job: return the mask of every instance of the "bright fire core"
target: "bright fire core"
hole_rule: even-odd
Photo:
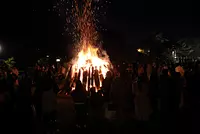
[[[86,45],[85,43],[82,48],[77,57],[73,62],[71,73],[71,78],[74,80],[80,80],[84,86],[87,92],[90,88],[95,88],[96,91],[100,89],[101,86],[102,88],[102,82],[103,80],[106,76],[106,74],[109,70],[111,66],[110,62],[108,57],[104,55],[104,58],[102,55],[102,57],[98,54],[99,50],[98,52],[99,49],[91,45]],[[76,87],[75,83],[73,83],[72,88],[73,89]]]

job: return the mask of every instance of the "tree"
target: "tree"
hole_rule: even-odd
[[[5,63],[8,67],[9,68],[15,67],[14,66],[15,62],[16,63],[13,57],[9,58],[3,62],[5,62]]]
[[[165,37],[164,37],[163,33],[155,33],[157,34],[152,34],[146,41],[146,42],[142,44],[144,44],[148,45],[148,49],[152,50],[151,51],[151,57],[160,57],[158,58],[162,61],[174,61],[176,58],[181,57],[199,57],[200,49],[200,44],[198,39],[185,39],[175,40],[169,39]],[[175,55],[171,54],[174,53],[175,53]]]
[[[172,42],[170,40],[163,36],[163,33],[154,33],[148,37],[143,44],[147,45],[143,47],[145,47],[149,49],[150,49],[151,54],[150,52],[151,57],[155,59],[156,57],[160,57],[163,56],[163,52],[164,53],[169,50],[167,49],[172,47]]]
[[[15,61],[13,57],[10,58],[6,59],[8,60],[1,60],[0,67],[0,68],[5,69],[7,69],[5,70],[13,68],[16,62]]]
[[[177,48],[177,53],[182,56],[188,56],[193,55],[191,54],[195,51],[195,47],[192,47],[192,45],[188,45],[186,42],[188,41],[186,40],[179,40],[177,43],[179,44]]]

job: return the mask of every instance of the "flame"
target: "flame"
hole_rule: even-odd
[[[102,80],[106,77],[106,73],[110,70],[111,66],[108,56],[101,57],[98,53],[99,49],[89,44],[84,44],[81,50],[78,54],[74,61],[72,63],[71,78],[74,80],[80,80],[83,84],[87,92],[90,88],[92,88],[94,87],[96,91],[102,87]],[[75,89],[75,84],[73,84],[72,89]],[[86,75],[83,74],[86,73]],[[85,78],[85,82],[84,80]]]
[[[72,65],[71,70],[71,76],[70,76],[72,81],[71,84],[72,90],[74,90],[76,86],[75,83],[76,80],[80,80],[87,91],[91,88],[95,88],[96,91],[102,87],[102,82],[110,68],[111,68],[111,64],[110,63],[109,58],[106,53],[106,52],[99,49],[101,47],[96,47],[99,38],[95,23],[96,21],[94,9],[94,2],[91,0],[85,0],[81,1],[77,0],[73,0],[72,9],[72,15],[71,17],[73,21],[74,32],[73,32],[75,43],[76,50],[78,50],[78,48],[81,48],[77,55],[75,57],[71,62]]]

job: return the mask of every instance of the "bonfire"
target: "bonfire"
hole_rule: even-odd
[[[72,81],[71,84],[72,89],[75,89],[76,85],[75,84],[77,80],[80,80],[85,88],[86,92],[87,91],[91,88],[95,88],[96,92],[97,91],[102,87],[102,82],[104,78],[105,80],[106,74],[112,67],[109,57],[105,51],[101,49],[97,40],[98,40],[98,35],[96,30],[95,19],[95,13],[93,10],[94,6],[92,2],[94,1],[90,0],[84,0],[84,1],[80,6],[80,3],[76,0],[74,0],[73,3],[74,5],[71,13],[72,13],[71,17],[72,17],[73,22],[75,33],[74,37],[76,41],[75,45],[78,51],[74,57],[71,61],[71,67],[69,75]]]
[[[106,74],[111,68],[112,67],[110,63],[109,59],[106,55],[100,56],[99,52],[100,54],[99,48],[95,48],[94,46],[90,45],[83,45],[82,49],[75,58],[72,62],[71,73],[71,77],[73,81],[80,80],[84,86],[87,92],[90,88],[95,88],[96,91],[100,89],[102,86],[102,82],[104,78],[105,80]],[[72,87],[72,89],[75,89],[75,82],[73,82]]]

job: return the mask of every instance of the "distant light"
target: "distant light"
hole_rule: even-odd
[[[56,59],[56,62],[60,62],[60,59]]]
[[[48,58],[49,58],[49,55],[45,56]]]
[[[144,50],[139,48],[139,49],[136,50],[140,53],[144,53]]]
[[[172,57],[176,59],[177,58],[176,51],[172,51]]]

